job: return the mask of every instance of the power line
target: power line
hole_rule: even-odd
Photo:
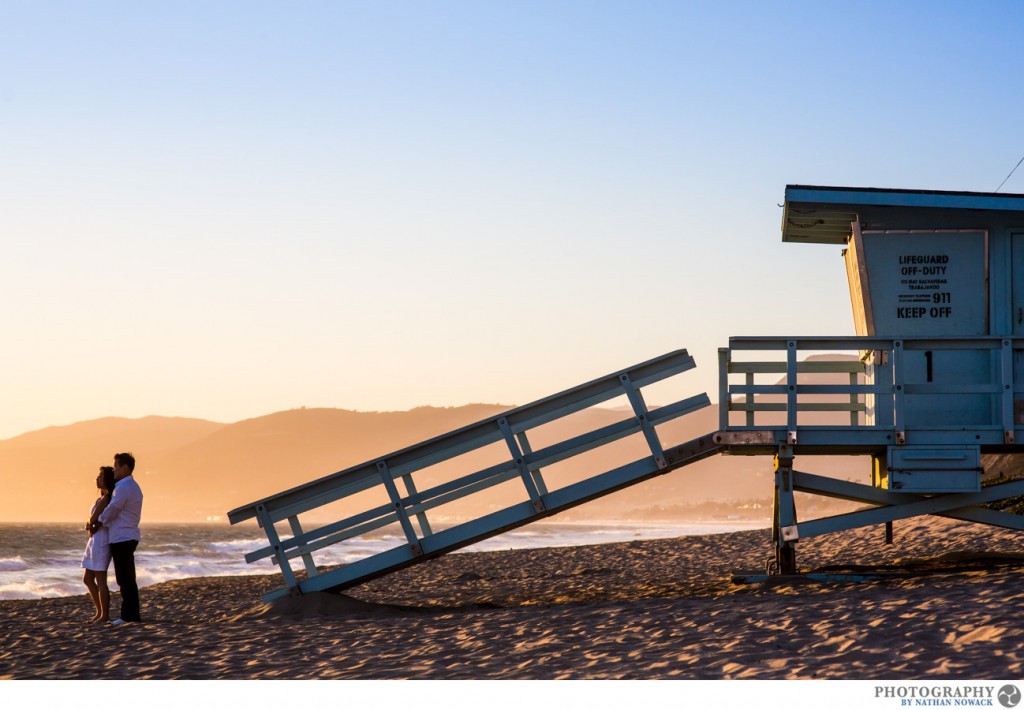
[[[994,192],[998,192],[999,190],[1013,174],[1016,170],[1024,161],[1024,155],[1020,160],[1013,169],[996,189]]]

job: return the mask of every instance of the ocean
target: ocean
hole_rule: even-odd
[[[154,524],[142,526],[143,540],[136,554],[137,577],[141,587],[188,577],[265,574],[279,571],[268,559],[247,565],[243,555],[268,544],[258,527],[232,527],[225,524]],[[0,600],[49,598],[84,594],[81,562],[87,537],[80,524],[24,524],[0,523]],[[568,546],[717,533],[764,528],[764,522],[725,521],[716,523],[535,523],[464,548],[462,552]],[[343,564],[402,544],[401,532],[383,529],[377,533],[349,540],[314,553],[315,563],[326,565]],[[112,565],[108,573],[111,590],[117,590]],[[296,570],[301,564],[293,561]]]

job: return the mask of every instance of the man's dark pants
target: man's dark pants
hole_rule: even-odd
[[[138,541],[131,540],[110,544],[115,571],[115,577],[122,598],[121,611],[121,617],[124,621],[135,622],[141,621],[139,595],[135,570],[134,553],[138,545]]]

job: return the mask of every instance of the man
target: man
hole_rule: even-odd
[[[135,460],[131,453],[119,453],[114,456],[114,472],[115,486],[110,502],[99,518],[99,522],[108,528],[116,581],[122,598],[120,618],[109,622],[114,625],[141,621],[139,596],[135,569],[134,554],[141,538],[139,526],[141,515],[143,496],[141,489],[133,477]]]

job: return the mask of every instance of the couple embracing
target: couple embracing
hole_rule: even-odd
[[[139,527],[143,498],[142,491],[133,477],[135,460],[131,453],[119,453],[114,456],[113,465],[101,467],[96,483],[102,494],[94,505],[86,528],[90,535],[82,565],[85,570],[83,580],[96,607],[96,614],[91,622],[116,625],[141,621],[139,596],[135,569],[134,554],[141,538]],[[112,559],[114,564],[116,582],[120,590],[122,601],[119,619],[110,620],[110,594],[107,582],[107,570]]]

